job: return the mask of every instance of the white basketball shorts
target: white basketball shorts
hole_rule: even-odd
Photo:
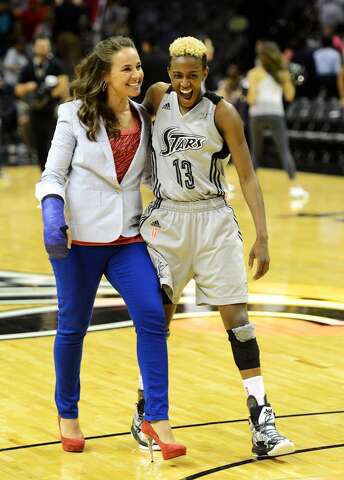
[[[172,302],[177,305],[184,288],[191,279],[195,279],[196,289],[196,304],[223,305],[248,302],[247,277],[244,262],[242,236],[233,210],[221,196],[213,199],[191,202],[180,202],[158,199],[152,202],[146,209],[141,220],[141,234],[147,244],[151,257],[156,268],[162,286]]]

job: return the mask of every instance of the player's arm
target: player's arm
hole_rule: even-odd
[[[153,121],[161,101],[169,85],[163,82],[159,82],[152,85],[147,89],[142,105],[144,106]],[[152,162],[150,154],[147,158],[142,179],[142,183],[152,190]]]
[[[147,91],[145,95],[144,99],[142,103],[152,118],[154,117],[157,111],[161,101],[169,86],[169,84],[163,82],[159,82],[150,86]]]
[[[249,266],[252,267],[255,259],[257,260],[257,265],[254,277],[256,279],[260,278],[268,271],[269,267],[268,236],[264,202],[262,192],[256,175],[253,166],[245,136],[242,121],[237,111],[232,105],[222,99],[217,106],[215,114],[215,122],[218,129],[222,135],[231,153],[238,175],[242,191],[253,218],[256,231],[256,240],[250,252],[249,259]]]

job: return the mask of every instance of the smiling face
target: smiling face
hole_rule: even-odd
[[[130,47],[126,47],[113,54],[111,69],[104,77],[109,93],[114,94],[120,97],[134,97],[139,96],[143,79],[143,73],[139,56],[136,50]]]
[[[177,95],[180,107],[186,111],[191,109],[201,99],[202,93],[202,83],[206,78],[208,74],[208,68],[204,68],[201,58],[190,56],[179,56],[171,58],[170,64],[168,71],[171,81],[172,86]]]
[[[51,45],[49,39],[43,38],[37,38],[34,43],[33,50],[34,51],[34,55],[40,58],[40,59],[44,59],[47,57],[51,50]]]

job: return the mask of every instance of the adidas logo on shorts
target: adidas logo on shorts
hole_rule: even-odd
[[[170,103],[168,102],[162,106],[162,109],[170,110]]]
[[[156,221],[151,222],[151,226],[153,226],[159,228],[160,228],[160,224],[159,224],[158,220],[154,220]]]
[[[152,229],[151,230],[151,239],[154,240],[156,239],[158,234],[160,231],[160,225],[158,221],[159,220],[154,220],[156,221],[151,222]]]

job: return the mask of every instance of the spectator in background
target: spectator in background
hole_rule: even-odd
[[[319,22],[322,27],[330,26],[334,28],[340,23],[344,23],[344,15],[343,0],[317,0],[317,5],[319,13]]]
[[[262,42],[258,50],[259,64],[248,72],[248,89],[247,100],[250,107],[249,114],[250,144],[255,167],[259,167],[263,152],[264,133],[268,128],[271,132],[273,140],[276,146],[278,155],[291,182],[289,194],[292,198],[303,198],[309,195],[301,186],[295,184],[296,174],[296,166],[289,147],[283,100],[290,102],[294,99],[295,91],[289,72],[284,64],[281,52],[277,44],[273,42]]]
[[[13,14],[9,6],[9,2],[4,0],[0,0],[0,58],[4,56],[10,44],[12,34],[14,30],[15,24],[15,19]]]
[[[77,35],[80,33],[81,16],[89,14],[88,13],[86,8],[72,0],[64,0],[55,6],[54,11],[54,15],[53,34],[56,39],[61,32],[71,32]]]
[[[16,96],[24,99],[29,103],[30,131],[33,146],[36,151],[40,168],[43,172],[56,122],[55,110],[57,105],[68,93],[68,79],[63,66],[60,61],[53,56],[49,39],[42,37],[36,37],[33,48],[33,57],[23,69],[20,74],[18,83],[15,89]],[[52,81],[55,76],[56,84],[54,87],[47,84],[47,77]]]
[[[211,67],[211,62],[213,61],[215,53],[215,48],[214,44],[212,40],[208,34],[198,34],[200,35],[196,35],[196,38],[200,40],[205,44],[207,51],[206,56],[207,54],[207,59],[209,67],[210,67],[209,70],[208,75],[205,81],[205,86],[206,90],[212,91],[216,91],[218,83],[215,77],[212,72]]]
[[[157,43],[156,35],[154,33],[150,34],[146,33],[144,36],[141,45],[141,59],[144,76],[143,83],[141,89],[141,93],[137,101],[142,101],[148,88],[153,84],[159,81],[169,82],[169,79],[166,66],[168,62],[168,56],[162,51]]]
[[[321,42],[322,46],[313,52],[319,90],[319,93],[326,98],[333,97],[338,97],[337,81],[341,66],[341,56],[337,50],[333,46],[331,36],[323,36]]]
[[[294,63],[301,65],[304,70],[304,83],[298,86],[296,92],[296,96],[300,97],[305,96],[309,98],[313,98],[317,96],[318,90],[318,84],[313,53],[315,49],[308,45],[308,41],[306,37],[303,33],[299,33],[291,42],[291,52],[290,60]]]
[[[245,95],[247,93],[246,88],[247,81],[243,78],[239,66],[232,62],[227,68],[225,77],[219,82],[216,93],[221,96],[235,107],[238,111],[243,121],[245,137],[248,138],[248,106]]]
[[[336,28],[332,38],[332,43],[333,47],[337,49],[340,54],[342,58],[342,62],[344,59],[344,23],[340,23]]]
[[[105,2],[105,6],[102,13],[101,26],[101,30],[103,38],[106,38],[115,35],[127,35],[129,31],[128,22],[130,11],[128,7],[120,0],[108,0]]]
[[[53,33],[53,38],[57,48],[57,54],[62,60],[70,77],[74,77],[74,68],[81,58],[81,39],[80,41],[81,28],[84,17],[88,18],[88,10],[82,5],[77,5],[73,0],[63,0],[60,5],[55,6],[54,10]]]
[[[338,24],[333,37],[332,37],[334,49],[335,47],[339,53],[341,57],[341,65],[337,80],[338,93],[339,95],[341,106],[344,107],[344,23]]]
[[[28,63],[28,59],[25,50],[25,39],[22,37],[17,37],[14,45],[7,50],[3,63],[4,77],[5,82],[10,85],[15,86],[18,81],[19,74],[23,68]]]
[[[223,96],[225,100],[233,104],[235,103],[237,99],[241,96],[241,86],[242,76],[238,65],[231,63],[226,70],[225,77],[220,81],[218,85],[217,94]]]
[[[39,25],[47,21],[47,20],[50,15],[51,10],[49,6],[37,0],[28,0],[26,8],[20,13],[19,18],[21,23],[21,27],[22,33],[28,42],[31,42],[37,34],[37,29]]]
[[[14,87],[5,81],[0,70],[0,167],[3,162],[3,155],[5,154],[6,146],[16,143],[18,139],[17,133],[18,119],[16,104],[16,100],[14,92]]]
[[[2,143],[14,145],[19,143],[20,139],[23,135],[23,131],[20,127],[25,126],[27,107],[25,103],[16,99],[14,91],[16,85],[21,71],[28,64],[28,58],[25,49],[25,39],[22,37],[17,37],[14,45],[7,50],[3,63],[3,85],[1,90],[3,95],[7,97],[5,102],[6,104],[6,112],[3,117],[3,134]],[[18,130],[21,130],[20,134]]]
[[[92,26],[95,23],[100,6],[101,1],[99,0],[85,0],[84,2],[86,5],[88,9],[89,13],[89,18]],[[84,1],[82,0],[77,0],[80,2],[78,3],[82,3]]]

